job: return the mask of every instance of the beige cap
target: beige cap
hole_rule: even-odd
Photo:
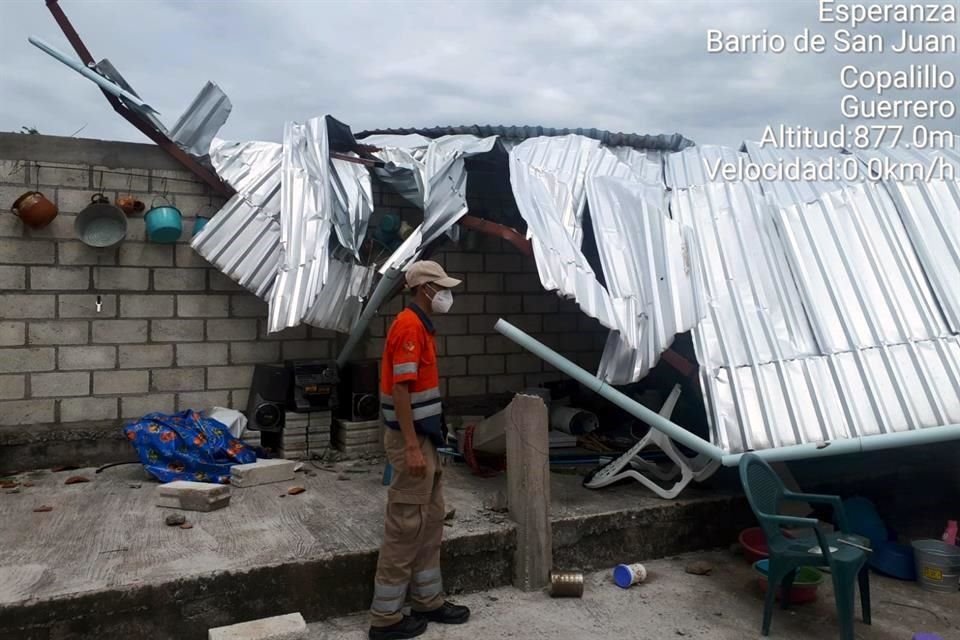
[[[407,286],[411,288],[425,284],[432,283],[444,288],[452,288],[461,284],[461,280],[456,279],[448,276],[444,270],[437,262],[431,261],[419,261],[412,264],[406,272],[405,276]]]

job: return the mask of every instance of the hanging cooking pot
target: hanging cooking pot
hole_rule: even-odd
[[[182,214],[176,207],[167,204],[159,206],[152,206],[145,216],[147,236],[150,242],[166,244],[175,243],[179,238],[182,232]]]
[[[110,203],[109,199],[101,193],[91,196],[91,204],[78,214],[75,223],[75,231],[80,240],[89,246],[97,248],[105,248],[114,246],[124,239],[127,231],[127,219],[123,212],[116,206]]]
[[[142,201],[138,200],[131,195],[124,196],[117,199],[116,204],[125,214],[130,215],[142,213],[145,209],[145,205]]]
[[[24,224],[33,228],[38,229],[45,227],[58,215],[58,207],[41,193],[37,191],[28,191],[20,196],[11,207],[11,211],[21,219]]]

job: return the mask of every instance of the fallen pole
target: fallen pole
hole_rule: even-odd
[[[723,466],[733,467],[738,465],[743,453],[729,454],[630,398],[504,320],[500,318],[494,327],[497,331],[512,341],[534,354],[594,392],[681,444],[697,452],[722,462]],[[808,443],[753,451],[749,451],[769,462],[778,462],[861,453],[918,445],[960,440],[960,424],[948,425],[850,438],[817,443]]]

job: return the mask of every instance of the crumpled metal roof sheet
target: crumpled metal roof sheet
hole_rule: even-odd
[[[893,201],[884,188],[872,182],[825,194],[810,204],[775,209],[781,241],[785,247],[821,352],[829,354],[863,348],[947,336],[948,330]]]
[[[945,339],[913,342],[885,347],[877,347],[830,355],[779,361],[750,367],[701,369],[700,375],[710,417],[712,442],[728,452],[738,452],[927,428],[960,422],[960,343],[956,336]]]
[[[432,140],[419,136],[388,137],[376,136],[371,140],[377,141],[382,150],[374,154],[398,169],[407,169],[412,173],[423,204],[424,220],[381,266],[381,273],[392,267],[403,268],[418,258],[425,247],[445,233],[451,232],[454,224],[467,213],[466,192],[467,174],[464,162],[465,158],[491,151],[496,143],[496,137],[481,139],[467,135],[447,136]],[[392,173],[403,193],[408,194],[415,185],[393,168]],[[392,147],[384,145],[383,141],[408,145],[405,147]],[[368,137],[363,143],[374,144]],[[426,139],[426,148],[420,146]],[[404,196],[412,200],[411,195]]]
[[[670,194],[670,206],[675,218],[692,230],[702,303],[707,313],[694,330],[697,358],[703,367],[738,366],[767,363],[774,360],[791,359],[819,353],[782,245],[778,242],[769,209],[756,183],[732,182],[709,184],[693,188],[673,190]]]
[[[473,135],[481,138],[495,136],[507,142],[515,142],[532,138],[575,135],[593,139],[605,145],[613,147],[623,146],[644,150],[677,151],[687,147],[693,146],[694,142],[677,133],[673,134],[647,135],[628,133],[618,133],[592,128],[555,128],[536,126],[472,125],[463,126],[446,126],[426,128],[394,128],[367,130],[356,134],[358,138],[385,135],[403,135],[416,134],[431,138],[437,138],[449,135]]]
[[[715,170],[720,164],[736,164],[739,160],[748,160],[747,154],[739,152],[732,148],[714,145],[705,145],[687,148],[683,152],[667,154],[664,174],[667,186],[671,189],[685,189],[724,181],[722,174]]]
[[[376,273],[373,268],[332,258],[329,263],[327,281],[321,288],[312,307],[307,311],[304,320],[307,324],[344,333],[349,332],[358,319],[363,308],[363,303],[369,294]]]
[[[544,287],[576,300],[584,312],[613,330],[602,357],[600,375],[609,382],[629,382],[645,375],[672,341],[676,333],[688,330],[697,319],[685,237],[680,225],[669,218],[660,171],[650,169],[659,158],[635,153],[616,155],[596,141],[579,136],[529,139],[510,151],[511,181],[521,215],[526,220],[541,281]],[[582,251],[584,210],[588,200],[606,287],[602,286]]]
[[[232,104],[224,92],[214,83],[208,81],[168,133],[171,140],[187,152],[198,157],[206,156],[216,134],[226,121],[232,109]]]
[[[751,162],[763,166],[783,166],[796,161],[815,167],[829,162],[833,163],[836,176],[843,176],[843,162],[848,162],[859,172],[860,167],[854,156],[827,150],[783,148],[747,141],[743,145]],[[762,190],[769,201],[778,206],[786,206],[811,203],[826,194],[862,181],[862,175],[852,182],[843,179],[833,180],[808,180],[804,179],[770,180],[762,177],[759,182]]]
[[[325,118],[314,118],[303,124],[288,122],[285,127],[282,160],[280,236],[281,252],[280,267],[270,300],[269,331],[274,332],[298,325],[315,302],[319,291],[325,282],[329,258],[329,240],[332,224],[331,198],[329,177],[330,161]]]

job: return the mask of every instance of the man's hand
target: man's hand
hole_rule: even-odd
[[[426,462],[419,446],[407,446],[405,449],[405,461],[407,472],[416,478],[423,478],[426,474]]]

